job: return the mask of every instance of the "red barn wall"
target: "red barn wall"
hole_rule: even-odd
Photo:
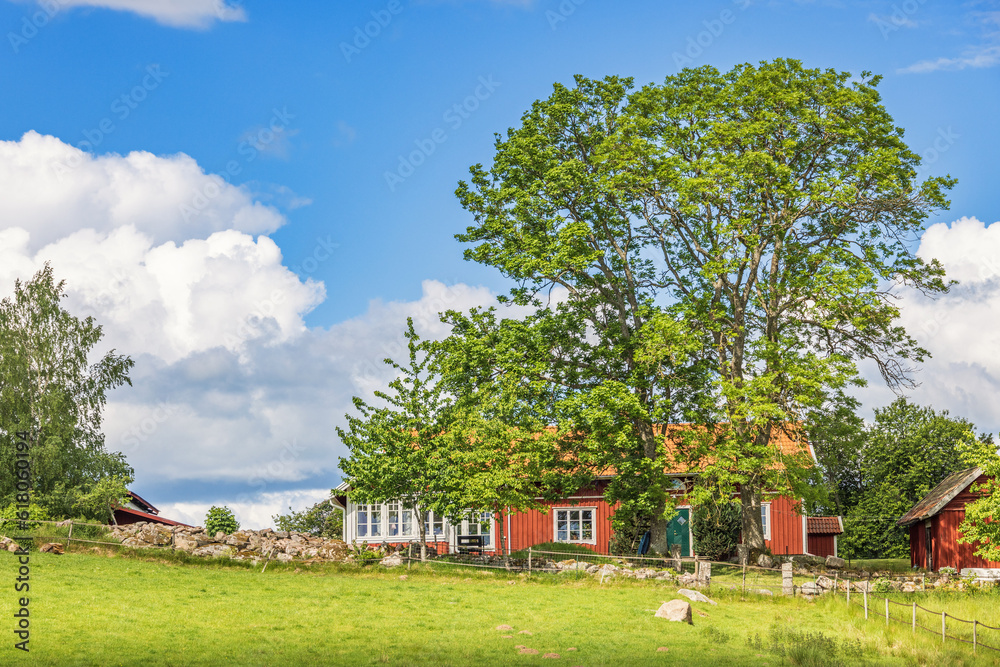
[[[808,534],[808,547],[811,554],[822,557],[834,556],[836,551],[835,536],[827,534]]]
[[[610,505],[602,496],[607,482],[599,482],[596,487],[582,490],[570,497],[556,501],[550,501],[543,503],[549,509],[547,513],[535,510],[510,515],[510,534],[508,538],[511,551],[516,551],[540,544],[554,541],[554,514],[551,508],[576,507],[596,507],[594,528],[596,540],[595,545],[585,544],[581,545],[602,554],[607,554],[611,533],[611,518],[617,506]],[[495,534],[499,543],[499,527],[495,526]],[[507,528],[505,524],[503,529],[506,534]]]
[[[795,511],[798,503],[785,496],[765,497],[765,502],[771,502],[770,516],[771,520],[771,539],[764,542],[774,555],[801,554],[805,551],[803,543],[803,524],[804,518]]]

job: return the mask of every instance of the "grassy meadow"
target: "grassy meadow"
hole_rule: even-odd
[[[223,562],[192,564],[178,558],[74,551],[63,555],[31,554],[31,652],[27,655],[13,648],[12,634],[0,649],[0,664],[75,665],[545,665],[1000,665],[1000,653],[972,658],[971,647],[942,643],[930,635],[911,636],[909,628],[865,619],[859,608],[847,609],[842,597],[815,601],[746,595],[717,586],[710,594],[720,604],[694,603],[694,626],[653,618],[655,608],[676,596],[672,587],[649,581],[597,581],[560,575],[511,575],[489,571],[413,565],[412,570],[340,565],[293,566],[272,563],[267,570]],[[927,594],[920,604],[986,622],[1000,615],[1000,595]],[[0,613],[13,629],[15,555],[0,552],[0,571],[11,579],[0,599]],[[537,650],[538,654],[519,654],[518,644]],[[495,630],[501,623],[514,627],[512,631]]]

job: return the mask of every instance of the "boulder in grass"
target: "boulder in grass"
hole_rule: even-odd
[[[403,561],[402,557],[399,553],[395,553],[386,556],[380,560],[380,565],[387,567],[397,567],[402,565]]]
[[[765,596],[773,596],[773,592],[767,589],[758,589],[756,592],[757,594]]]
[[[687,589],[679,589],[677,593],[684,596],[693,601],[708,603],[712,605],[717,605],[717,603],[698,591]]]
[[[692,617],[692,609],[690,603],[685,600],[676,599],[663,603],[653,616],[661,618],[674,622],[685,622],[689,624],[693,624]]]
[[[513,627],[509,625],[505,624],[500,624],[502,625],[498,625],[495,629],[499,631],[508,631],[513,630]]]
[[[47,543],[39,546],[39,551],[43,553],[51,553],[55,554],[60,555],[64,554],[64,546],[60,543]]]
[[[825,563],[826,567],[833,569],[841,569],[845,567],[846,563],[847,562],[843,559],[832,555],[827,557]]]
[[[819,587],[825,591],[829,590],[833,590],[835,588],[835,584],[834,580],[828,577],[824,576],[819,576],[816,581],[816,583]]]
[[[821,587],[817,583],[813,582],[806,582],[800,587],[800,591],[803,595],[812,596],[821,594],[823,591]]]

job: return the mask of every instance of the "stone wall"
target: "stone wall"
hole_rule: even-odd
[[[226,556],[236,560],[262,561],[268,558],[281,562],[299,561],[320,562],[340,562],[352,560],[350,549],[342,540],[319,538],[302,533],[275,531],[271,529],[264,529],[259,531],[241,530],[228,535],[221,532],[209,536],[202,527],[170,526],[153,523],[140,522],[134,524],[114,527],[111,534],[125,546],[140,548],[171,548],[189,553],[195,556],[209,557]]]

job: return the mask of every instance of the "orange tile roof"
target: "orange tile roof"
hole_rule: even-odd
[[[807,530],[808,534],[814,534],[836,535],[844,533],[839,517],[833,516],[824,516],[822,517],[807,517]]]

